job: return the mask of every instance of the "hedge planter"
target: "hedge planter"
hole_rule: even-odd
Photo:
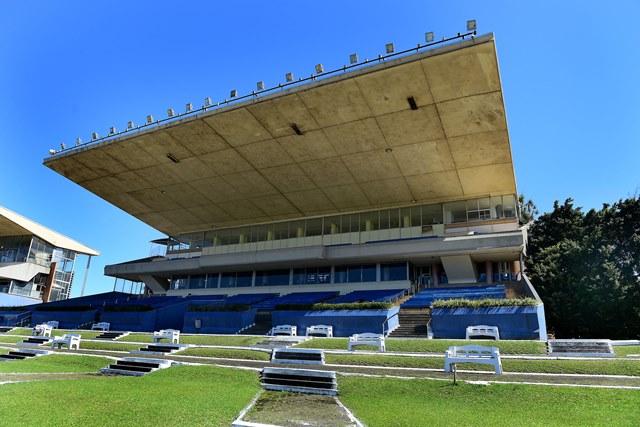
[[[433,309],[431,325],[434,338],[455,339],[465,339],[466,327],[473,325],[498,326],[501,339],[535,339],[546,340],[546,324],[544,318],[544,306],[541,304],[537,306],[471,308],[439,309]]]

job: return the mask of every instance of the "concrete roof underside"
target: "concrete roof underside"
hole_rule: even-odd
[[[246,224],[406,205],[517,193],[499,71],[493,35],[488,35],[381,63],[193,116],[46,158],[45,165],[151,226],[169,235]],[[412,110],[407,98],[414,97],[418,109]],[[291,124],[295,122],[302,135],[293,131]]]
[[[74,251],[82,254],[95,256],[99,255],[99,252],[61,234],[41,225],[10,210],[0,206],[0,236],[14,236],[33,235],[47,242],[56,247]]]

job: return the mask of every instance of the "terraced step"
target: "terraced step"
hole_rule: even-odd
[[[300,349],[278,348],[273,350],[272,355],[271,362],[274,363],[307,364],[315,364],[324,365],[325,362],[324,357],[324,353],[322,350],[314,349]]]
[[[264,368],[261,372],[260,377],[263,388],[270,390],[317,394],[333,395],[337,395],[337,382],[335,372],[279,368]]]
[[[189,345],[179,344],[151,344],[136,351],[132,351],[131,353],[136,354],[154,354],[161,355],[168,354],[185,349]]]
[[[102,334],[94,338],[94,339],[107,340],[115,340],[121,338],[130,334],[130,332],[103,332]]]
[[[46,355],[52,352],[44,350],[38,350],[22,349],[20,350],[12,350],[5,354],[0,356],[0,361],[4,361],[23,360],[29,358],[41,356]]]
[[[615,355],[610,340],[592,340],[581,339],[577,340],[550,340],[548,343],[549,354],[554,356],[587,357],[615,357]]]
[[[2,326],[1,328],[0,326],[0,334],[8,333],[9,332],[16,328],[14,327],[6,327]]]
[[[29,337],[21,342],[20,345],[37,346],[45,344],[49,344],[52,340],[52,338],[48,337]]]
[[[128,357],[117,361],[113,364],[111,364],[106,368],[99,369],[101,373],[110,374],[132,376],[142,376],[160,369],[164,369],[170,367],[172,362],[167,360]]]

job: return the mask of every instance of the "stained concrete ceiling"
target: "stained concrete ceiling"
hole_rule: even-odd
[[[172,234],[244,224],[401,205],[516,193],[515,180],[494,40],[490,35],[384,62],[360,70],[183,119],[48,158],[45,165],[162,232]],[[408,98],[413,97],[418,108],[412,110]],[[302,135],[296,133],[290,124],[295,123]]]

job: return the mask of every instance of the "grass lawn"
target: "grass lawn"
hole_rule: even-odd
[[[206,357],[225,358],[233,359],[256,360],[270,360],[270,354],[260,351],[228,349],[214,348],[189,348],[179,352],[177,355]]]
[[[92,339],[101,334],[103,332],[87,331],[70,330],[62,329],[52,329],[52,336],[60,336],[69,333],[80,334],[82,339]],[[31,328],[16,328],[16,329],[6,334],[9,335],[14,335],[31,336],[32,330]]]
[[[449,382],[422,380],[409,380],[351,377],[339,378],[340,400],[361,420],[369,426],[501,426],[509,425],[520,426],[640,426],[640,393],[636,390],[626,390],[494,384],[488,386],[465,384],[453,385]]]
[[[626,357],[630,354],[634,354],[639,355],[640,353],[640,346],[614,346],[613,348],[615,353],[617,357]]]
[[[541,342],[529,341],[492,341],[474,340],[470,341],[464,340],[420,340],[386,339],[386,351],[396,352],[419,353],[430,353],[443,354],[451,346],[459,346],[472,344],[499,347],[501,354],[529,354],[538,355],[547,353],[545,344]],[[337,349],[347,350],[348,346],[348,338],[322,338],[320,339],[314,339],[297,345],[297,347],[306,348]],[[366,347],[358,347],[362,349],[366,349]]]
[[[62,380],[58,381],[9,384],[0,387],[0,401],[2,405],[2,425],[75,426],[193,426],[228,426],[259,390],[258,375],[254,372],[203,366],[181,366],[159,371],[144,377],[107,377],[96,379]]]
[[[100,357],[73,355],[69,356],[52,354],[50,355],[9,362],[4,362],[0,363],[0,373],[47,373],[70,372],[96,372],[101,368],[105,367],[112,362],[111,359]]]
[[[16,343],[21,342],[26,338],[22,337],[13,336],[5,335],[0,335],[0,343],[5,343],[12,344]]]
[[[134,350],[138,350],[143,346],[139,344],[120,343],[112,341],[81,341],[80,348],[81,350],[85,349],[90,350],[98,350],[117,351],[128,352]]]
[[[613,375],[640,375],[640,363],[633,360],[607,359],[599,360],[524,360],[502,359],[503,371],[508,372],[576,374]],[[444,369],[444,358],[371,355],[357,354],[325,354],[325,361],[329,364],[397,367]],[[457,365],[460,370],[476,370],[491,371],[492,367],[488,365],[480,365],[466,363]]]
[[[223,346],[250,346],[266,339],[263,337],[259,337],[236,335],[220,336],[198,335],[186,335],[180,334],[180,344],[212,345]],[[150,343],[152,342],[152,334],[132,334],[119,339],[119,341]]]

